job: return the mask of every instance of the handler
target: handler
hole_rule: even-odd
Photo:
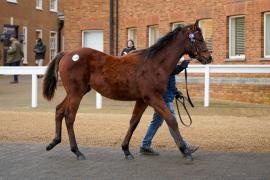
[[[176,88],[176,80],[175,75],[180,73],[182,71],[188,67],[189,61],[185,60],[180,63],[182,64],[176,66],[176,68],[169,78],[167,89],[163,97],[167,106],[172,114],[174,115],[176,121],[173,102],[175,96],[180,96],[179,93]],[[151,148],[152,140],[156,133],[159,128],[162,124],[164,120],[163,118],[159,116],[157,112],[154,112],[152,121],[151,122],[149,126],[146,134],[143,140],[142,144],[140,148],[140,153],[144,155],[159,155],[159,153],[155,151]],[[188,145],[185,140],[184,142],[189,149],[191,153],[194,153],[199,147],[200,146]],[[176,139],[177,139],[175,134],[171,128],[169,128],[170,133],[176,143]]]

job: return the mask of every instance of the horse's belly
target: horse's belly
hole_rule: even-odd
[[[116,100],[129,101],[134,101],[138,99],[140,99],[140,98],[137,94],[133,94],[128,92],[124,92],[120,90],[114,90],[112,89],[106,90],[93,87],[94,91],[95,90],[103,96],[108,98]]]
[[[136,87],[132,87],[132,84],[128,82],[128,80],[123,81],[119,81],[115,79],[111,78],[107,79],[100,76],[98,77],[91,77],[90,84],[91,88],[92,88],[101,94],[101,95],[111,99],[128,101],[132,101],[135,100],[140,99],[139,93]]]

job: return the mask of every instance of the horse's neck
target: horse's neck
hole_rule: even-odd
[[[183,44],[178,42],[180,41],[174,41],[176,42],[172,42],[171,45],[168,46],[163,49],[159,54],[159,61],[155,61],[159,64],[160,67],[164,69],[164,71],[168,73],[169,76],[174,70],[179,60],[184,54],[184,48],[183,46],[179,46],[179,44]]]

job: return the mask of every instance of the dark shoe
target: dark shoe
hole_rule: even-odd
[[[179,148],[181,152],[182,153],[184,158],[185,158],[185,160],[189,161],[193,161],[192,153],[188,147],[186,145],[185,147],[181,147]]]
[[[188,145],[189,151],[190,149],[191,154],[195,153],[199,148],[199,146],[197,145]]]
[[[148,155],[157,156],[159,155],[159,153],[155,151],[151,148],[148,148],[140,147],[140,153],[144,155]]]
[[[184,157],[187,161],[191,161],[193,160],[192,153],[196,152],[198,150],[199,146],[191,145],[187,144],[184,140],[183,142],[180,148],[179,148],[182,153]]]
[[[10,84],[14,84],[18,83],[18,81],[11,81]]]

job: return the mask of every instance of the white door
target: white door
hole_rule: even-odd
[[[83,31],[82,34],[82,47],[86,47],[94,49],[102,52],[104,51],[103,46],[103,31],[99,30],[89,30],[87,31]],[[96,107],[97,109],[101,109],[102,105],[102,96],[98,93],[96,93]]]

